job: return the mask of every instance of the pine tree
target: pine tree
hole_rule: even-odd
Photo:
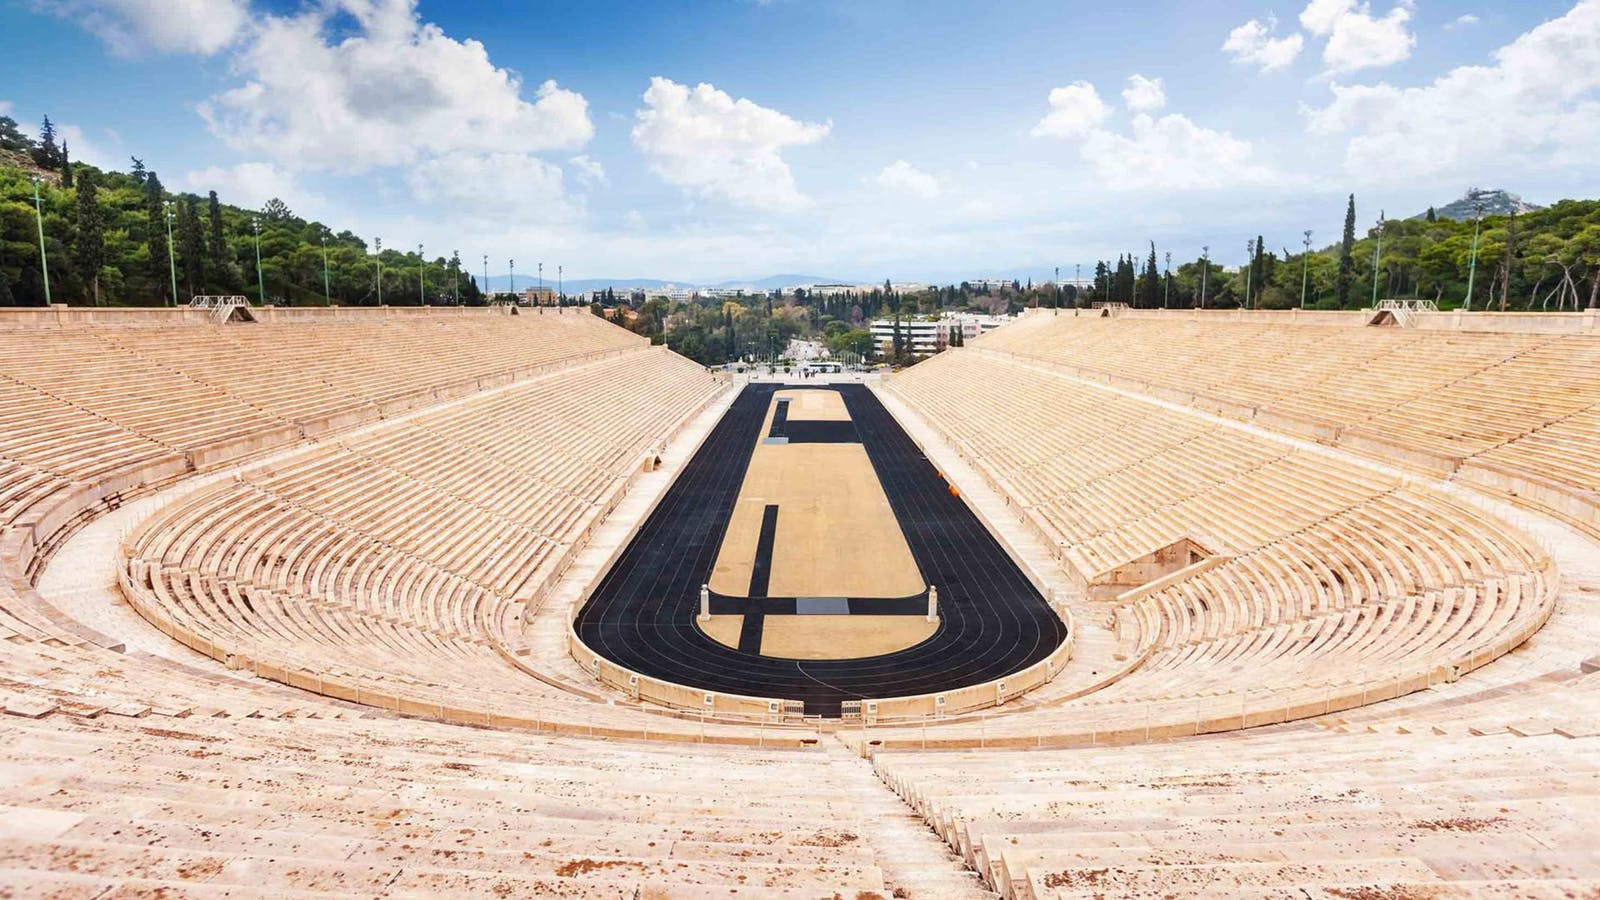
[[[164,205],[165,193],[158,176],[154,171],[147,171],[144,183],[144,205],[146,221],[145,239],[148,250],[149,275],[159,294],[164,297],[168,290],[168,254]],[[170,298],[174,303],[176,298]]]
[[[1154,308],[1160,306],[1161,284],[1155,247],[1152,241],[1150,251],[1139,283],[1137,295],[1137,306],[1141,308]]]
[[[6,150],[16,152],[30,152],[33,145],[32,141],[23,134],[14,119],[8,116],[0,115],[0,150]]]
[[[100,272],[105,263],[105,223],[104,214],[98,202],[98,186],[91,170],[87,170],[78,180],[77,191],[77,211],[76,234],[73,246],[74,261],[78,270],[89,278],[93,300],[96,306],[101,305],[100,286]]]
[[[1437,214],[1434,207],[1430,206],[1426,213],[1426,222],[1433,223],[1437,222]]]
[[[209,234],[207,252],[209,259],[208,270],[211,275],[211,282],[220,290],[227,290],[230,282],[228,253],[223,220],[219,198],[215,190],[208,193],[208,214]]]
[[[1338,272],[1336,283],[1336,297],[1339,308],[1349,308],[1353,278],[1353,250],[1355,239],[1356,212],[1353,193],[1349,197],[1340,251]]]
[[[130,156],[131,166],[130,171],[130,175],[137,185],[143,187],[148,177],[148,172],[144,163],[140,158]]]
[[[49,117],[45,115],[40,131],[40,135],[36,146],[31,154],[34,161],[41,169],[54,170],[59,167],[59,150],[56,143],[56,130]]]
[[[182,267],[187,292],[191,296],[202,292],[209,279],[206,255],[205,233],[199,217],[196,197],[186,194],[180,207],[177,223],[177,238],[179,262]]]
[[[72,188],[74,185],[74,176],[73,169],[71,164],[67,142],[63,140],[59,154],[60,168],[62,173],[61,186],[64,188]]]

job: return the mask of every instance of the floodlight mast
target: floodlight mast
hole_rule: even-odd
[[[173,215],[173,204],[170,200],[164,204],[164,215],[167,233],[167,243],[169,254],[169,269],[172,304],[177,306],[177,294],[175,259],[172,225]]]
[[[1379,284],[1379,273],[1381,262],[1381,252],[1383,235],[1386,225],[1386,217],[1383,211],[1380,211],[1380,216],[1377,225],[1377,236],[1374,255],[1373,272],[1372,305],[1375,310],[1378,304]]]
[[[48,268],[48,264],[42,215],[42,200],[40,190],[42,182],[42,178],[36,176],[32,178],[36,208],[36,215],[45,297],[47,306],[52,304]]]
[[[1469,268],[1469,278],[1463,311],[1471,311],[1471,307],[1475,280],[1475,271],[1478,254],[1482,219],[1485,211],[1485,207],[1481,200],[1475,203],[1474,233]]]
[[[1164,255],[1165,266],[1164,277],[1164,286],[1163,309],[1170,309],[1171,267],[1171,251],[1166,251]]]
[[[254,234],[255,251],[258,276],[258,302],[263,306],[267,305],[264,290],[264,277],[262,265],[260,242],[260,223],[258,218],[252,218],[252,227]],[[380,284],[380,300],[381,298],[381,282]]]
[[[1301,310],[1305,309],[1307,294],[1309,258],[1313,231],[1308,229],[1304,233],[1304,243],[1305,251],[1303,255],[1303,267],[1302,290],[1300,305]]]

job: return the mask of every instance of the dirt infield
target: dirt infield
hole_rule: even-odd
[[[756,445],[710,583],[712,591],[729,596],[748,596],[765,505],[777,505],[779,509],[767,596],[781,597],[898,597],[916,594],[926,587],[890,504],[862,444]]]
[[[827,660],[857,659],[884,655],[909,648],[931,637],[937,630],[937,623],[928,621],[922,616],[825,615],[770,616],[765,619],[761,652],[763,656],[796,659]]]

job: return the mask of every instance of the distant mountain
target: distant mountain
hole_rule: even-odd
[[[627,288],[655,289],[670,286],[692,287],[745,288],[762,291],[794,286],[822,283],[839,283],[840,279],[824,278],[820,276],[782,274],[756,279],[730,280],[712,284],[691,281],[633,277],[568,279],[561,286],[569,296],[589,291],[614,288],[620,291]],[[486,289],[493,291],[506,291],[512,287],[512,278],[505,275],[490,275]],[[520,291],[539,283],[537,274],[515,273],[515,288]],[[543,284],[554,289],[558,282],[547,274]]]
[[[743,279],[726,281],[709,286],[723,288],[754,288],[764,290],[770,290],[802,285],[821,284],[856,283],[853,281],[812,275],[794,274],[780,274],[757,279]]]
[[[589,291],[604,289],[609,287],[621,290],[625,288],[658,288],[675,284],[690,284],[686,282],[674,282],[648,278],[588,278],[584,279],[567,279],[560,285],[569,296]],[[505,291],[511,289],[513,277],[515,288],[520,291],[539,284],[539,275],[517,273],[513,276],[491,275],[488,280],[488,291]],[[556,279],[547,277],[543,283],[553,289],[559,284]]]
[[[1499,189],[1487,190],[1472,188],[1467,191],[1463,197],[1449,204],[1435,208],[1435,213],[1438,218],[1460,221],[1469,221],[1476,216],[1481,205],[1483,215],[1489,216],[1523,214],[1545,208],[1525,201],[1518,195]],[[1427,217],[1424,213],[1412,218],[1421,219]]]

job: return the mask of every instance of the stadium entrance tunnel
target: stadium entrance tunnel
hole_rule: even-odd
[[[868,700],[933,695],[1001,680],[1046,662],[1067,640],[1069,630],[1022,571],[873,394],[862,385],[790,386],[755,384],[746,386],[586,600],[573,625],[576,636],[589,651],[630,672],[697,691],[802,704],[805,714],[836,717]]]

